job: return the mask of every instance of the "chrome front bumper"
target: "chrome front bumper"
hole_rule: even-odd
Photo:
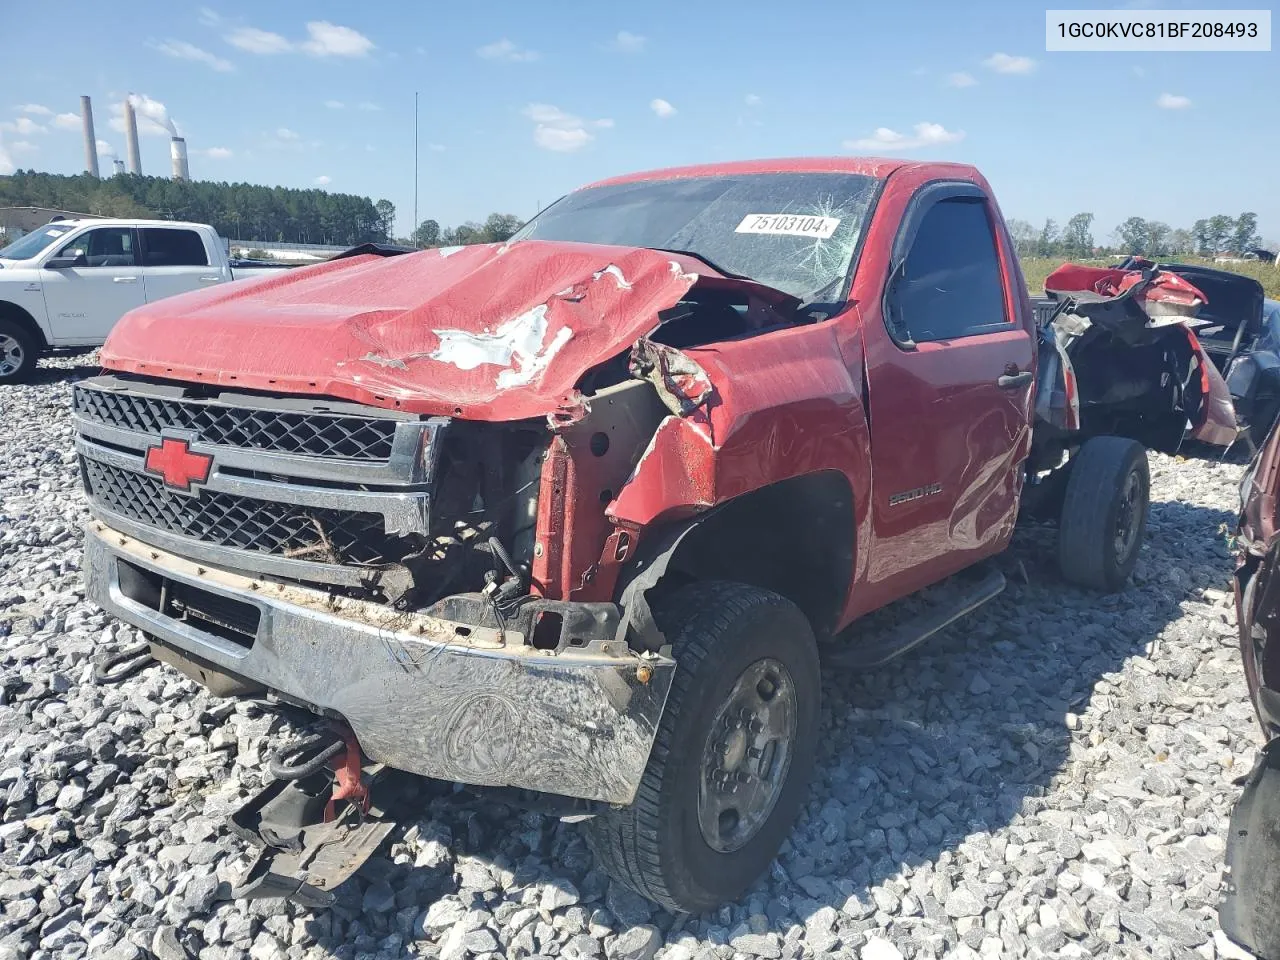
[[[97,520],[85,526],[85,577],[87,598],[179,654],[209,669],[262,686],[284,698],[345,719],[371,759],[411,773],[472,785],[507,786],[619,804],[631,803],[644,772],[675,668],[673,659],[638,655],[613,640],[555,654],[533,648],[520,633],[400,611],[376,604],[202,566],[142,542]],[[149,576],[258,610],[256,633],[239,641],[202,630],[150,603],[125,595],[120,576],[122,562]]]

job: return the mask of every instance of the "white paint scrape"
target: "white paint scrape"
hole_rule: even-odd
[[[498,374],[496,384],[499,390],[526,384],[547,367],[553,357],[573,337],[573,331],[567,327],[561,329],[547,342],[547,304],[541,304],[498,326],[493,333],[446,329],[434,331],[440,340],[440,346],[430,355],[431,359],[450,364],[465,371],[487,363],[507,368]]]
[[[673,275],[682,281],[686,281],[691,285],[698,280],[698,273],[686,273],[679,262],[673,260],[669,261],[670,269]]]
[[[616,264],[610,264],[601,270],[593,274],[593,280],[598,281],[604,276],[608,275],[613,277],[617,284],[618,289],[623,290],[628,290],[632,288],[632,284],[626,280],[622,271]]]

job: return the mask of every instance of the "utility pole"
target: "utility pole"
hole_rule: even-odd
[[[419,93],[415,90],[414,113],[414,190],[413,221],[410,232],[411,238],[416,232],[419,223],[418,218],[419,163],[418,159],[419,153],[419,128],[418,113]]]

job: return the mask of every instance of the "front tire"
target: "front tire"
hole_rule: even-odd
[[[0,385],[21,382],[27,379],[36,365],[38,357],[38,347],[28,331],[23,327],[9,320],[0,319]]]
[[[1058,543],[1059,565],[1065,579],[1078,585],[1109,592],[1121,589],[1135,567],[1144,537],[1149,501],[1150,479],[1145,447],[1135,441],[1120,437],[1104,436],[1090,439],[1077,452],[1071,465],[1059,525]]]
[[[820,721],[820,685],[818,649],[808,620],[795,605],[775,593],[735,583],[703,581],[683,587],[655,606],[655,617],[673,647],[678,666],[647,768],[633,805],[598,816],[587,823],[587,840],[603,866],[616,880],[674,912],[702,912],[738,898],[766,869],[784,841],[807,794]]]

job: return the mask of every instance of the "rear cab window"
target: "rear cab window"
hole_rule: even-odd
[[[208,255],[202,238],[199,233],[193,230],[178,228],[145,228],[140,229],[143,249],[143,265],[147,267],[188,266],[209,266]]]

